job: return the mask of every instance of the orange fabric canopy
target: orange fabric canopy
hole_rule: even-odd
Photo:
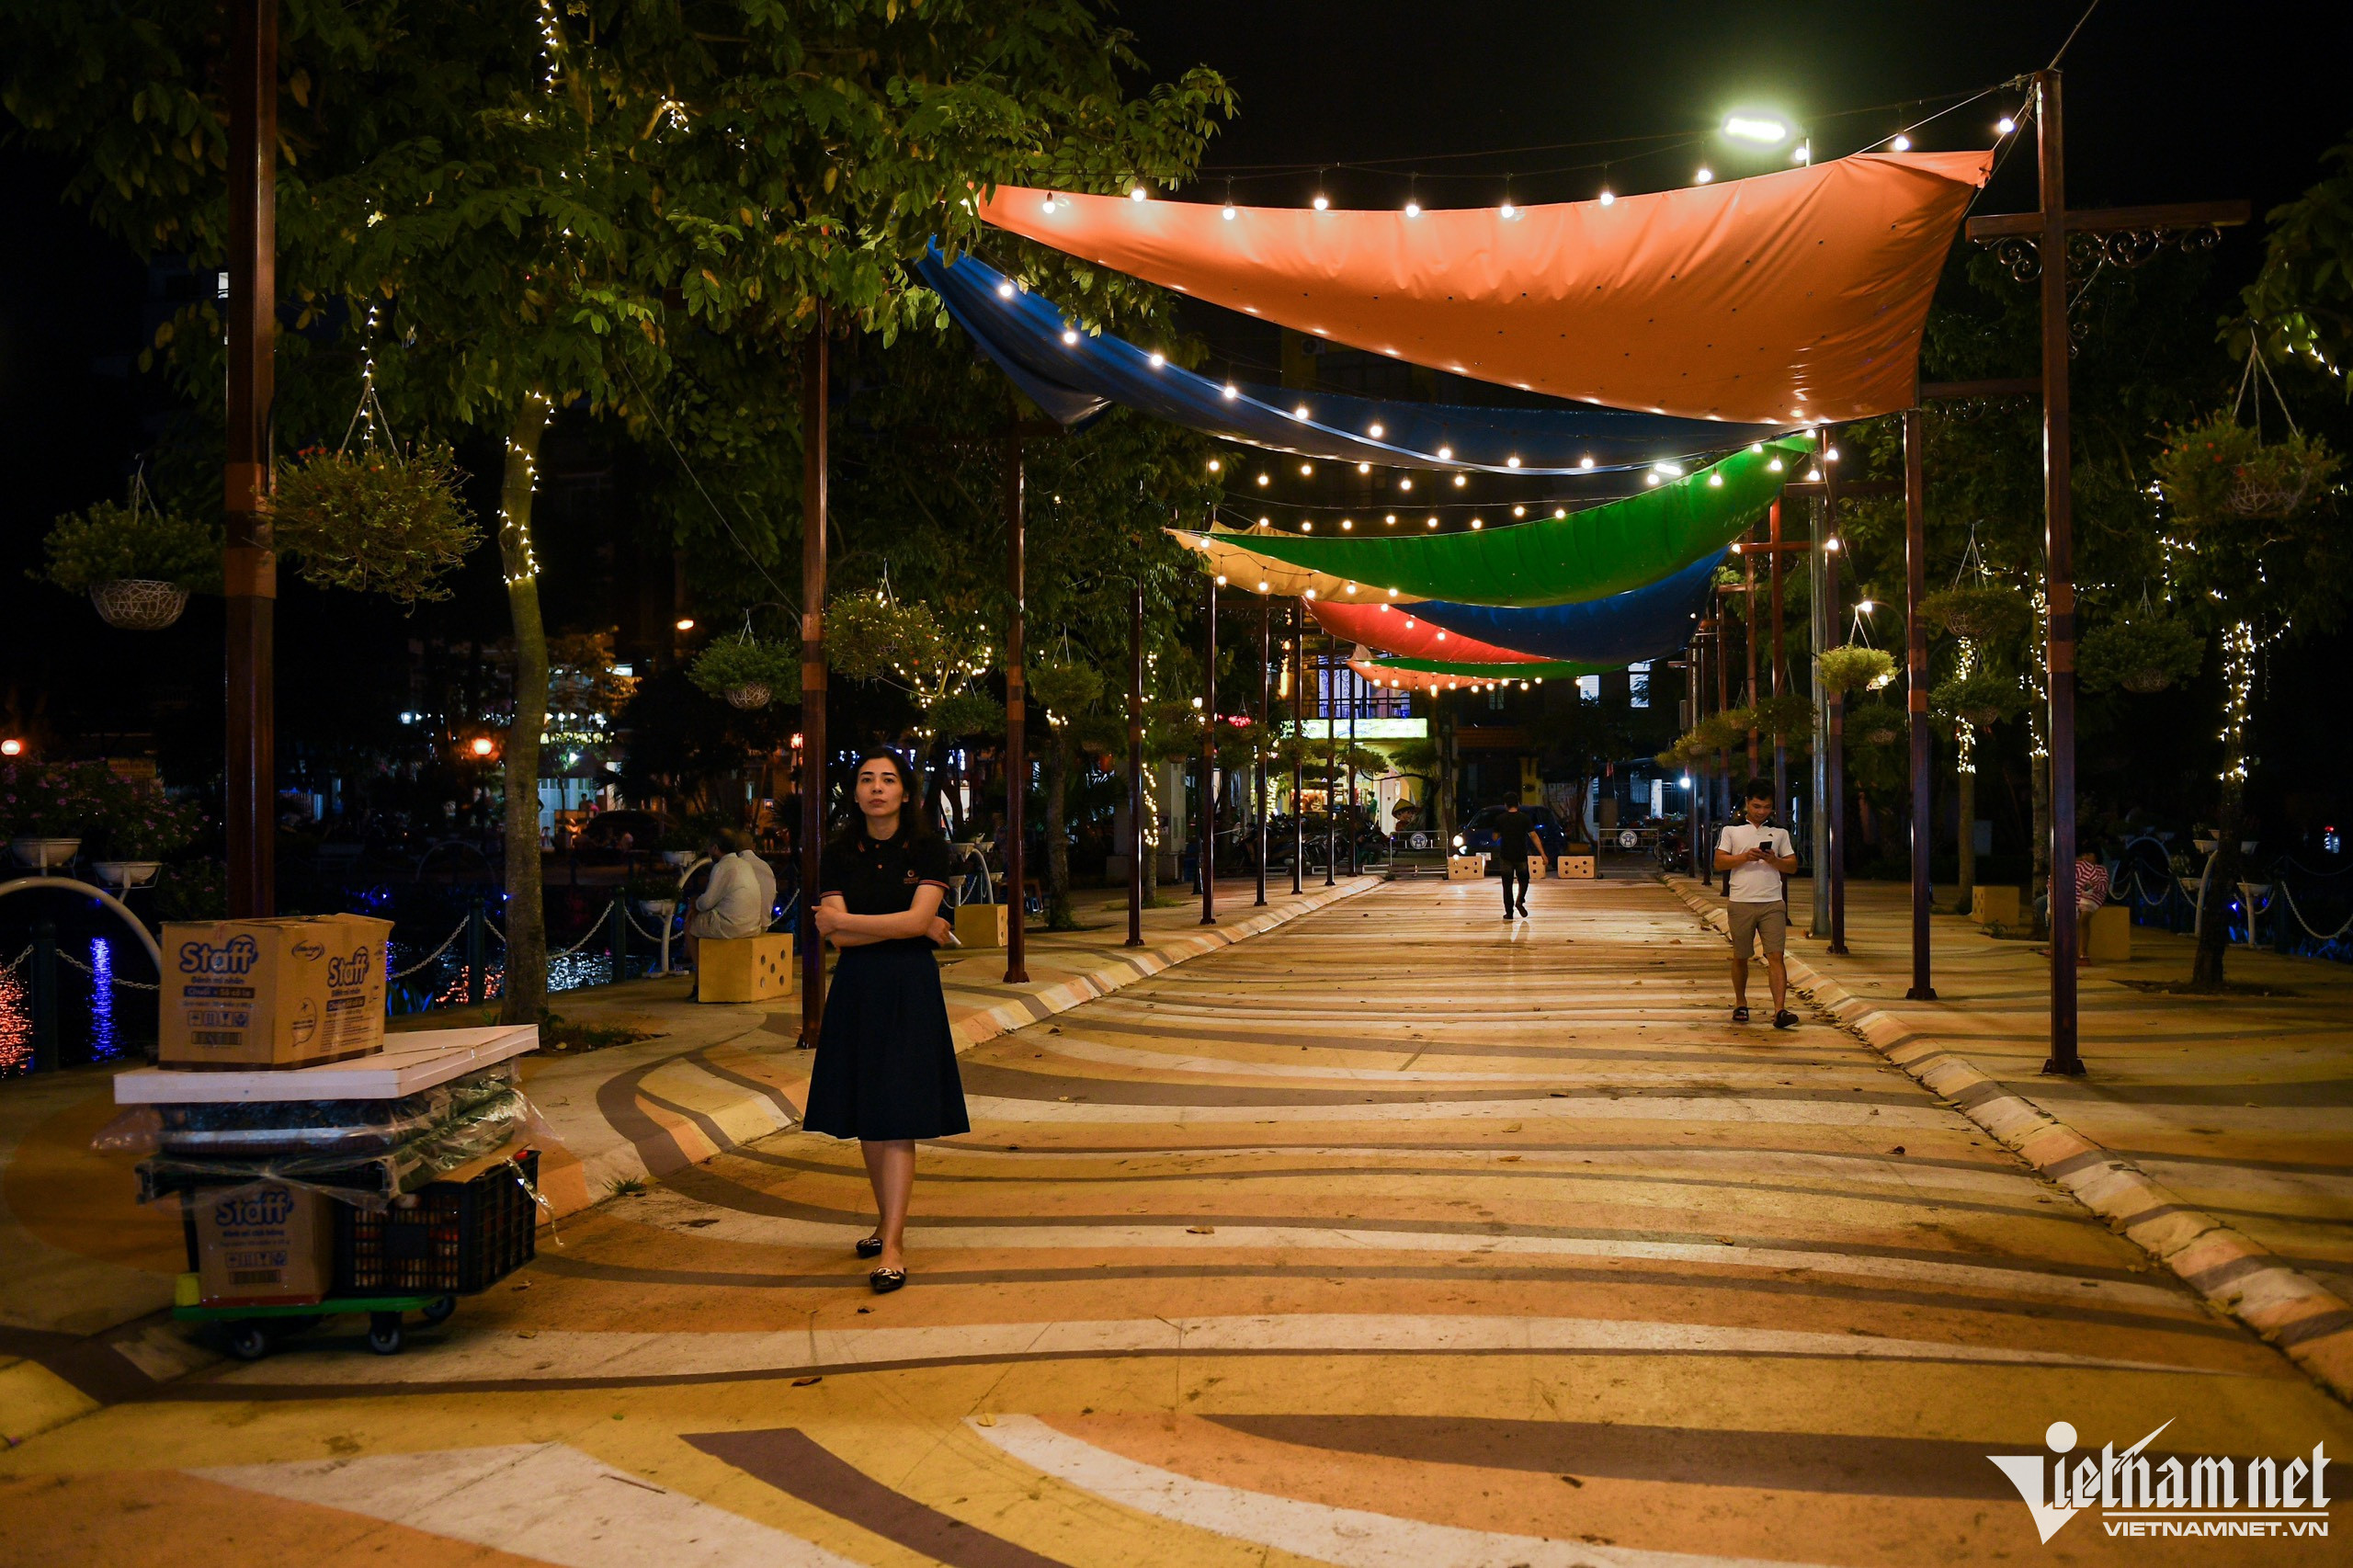
[[[1229,221],[1211,204],[1050,193],[1004,186],[978,208],[985,221],[1077,256],[1260,318],[1373,352],[1555,397],[1688,417],[1779,425],[1874,416],[1915,405],[1919,340],[1934,288],[1967,204],[1991,170],[1992,153],[1862,153],[1816,165],[1649,195],[1526,208],[1404,211],[1243,208]]]
[[[1384,649],[1393,654],[1468,663],[1502,664],[1543,663],[1543,658],[1449,631],[1417,617],[1410,605],[1392,608],[1385,603],[1367,603],[1318,599],[1309,608],[1322,628],[1337,637]]]

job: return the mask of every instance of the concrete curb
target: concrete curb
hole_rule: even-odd
[[[1942,1098],[2181,1278],[2216,1308],[2255,1330],[2340,1399],[2353,1403],[2353,1305],[2223,1221],[2185,1202],[2171,1189],[1977,1068],[1916,1024],[1866,1001],[1792,952],[1784,959],[1791,987],[1931,1092]],[[1719,932],[1726,927],[1721,902],[1686,878],[1666,883],[1705,926]]]

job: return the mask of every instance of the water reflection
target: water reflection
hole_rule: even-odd
[[[112,943],[102,937],[92,937],[90,944],[90,967],[93,987],[91,1004],[91,1060],[103,1062],[119,1055],[121,1047],[117,1023]]]

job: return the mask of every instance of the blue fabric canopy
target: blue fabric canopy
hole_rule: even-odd
[[[1069,313],[968,255],[950,265],[936,245],[916,265],[926,283],[940,294],[950,314],[1026,395],[1059,423],[1077,426],[1115,403],[1223,438],[1302,456],[1392,466],[1543,474],[1616,470],[1693,459],[1773,438],[1790,426],[1736,424],[1592,407],[1528,410],[1378,401],[1328,392],[1298,393],[1254,383],[1222,383],[1180,368],[1117,336],[1091,335]]]
[[[1714,575],[1729,551],[1720,551],[1655,583],[1600,599],[1542,608],[1498,608],[1443,601],[1425,601],[1412,607],[1414,616],[1454,633],[1545,658],[1611,665],[1640,662],[1681,648],[1690,641],[1692,626],[1707,604]]]

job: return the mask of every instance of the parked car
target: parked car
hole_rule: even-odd
[[[1481,811],[1457,833],[1455,852],[1461,854],[1496,853],[1495,825],[1508,808],[1495,805]],[[1571,840],[1568,831],[1549,806],[1525,805],[1517,808],[1529,818],[1548,857],[1558,857]]]

